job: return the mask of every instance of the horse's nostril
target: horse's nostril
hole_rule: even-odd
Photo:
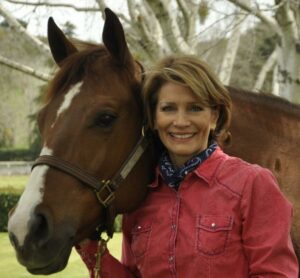
[[[9,233],[9,238],[12,245],[15,249],[17,249],[19,244],[17,239],[15,235],[13,233]]]
[[[40,247],[46,243],[49,239],[51,236],[51,229],[49,221],[49,217],[47,217],[47,215],[43,213],[37,213],[32,223],[31,230],[31,232],[36,243],[38,247]]]

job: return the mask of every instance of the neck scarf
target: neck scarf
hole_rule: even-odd
[[[167,152],[164,152],[161,157],[158,165],[160,170],[160,173],[165,182],[171,187],[174,188],[178,188],[179,185],[186,175],[191,172],[195,169],[213,153],[217,147],[217,143],[213,142],[208,148],[201,152],[197,155],[191,158],[191,159],[184,163],[184,165],[177,169],[176,169],[171,161],[169,156]]]

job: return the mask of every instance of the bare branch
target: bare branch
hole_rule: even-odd
[[[45,44],[37,38],[29,34],[25,28],[13,17],[11,13],[4,8],[0,2],[0,15],[2,15],[7,21],[10,27],[15,31],[21,35],[28,41],[32,44],[43,53],[48,56],[50,55],[50,51],[47,45]]]
[[[5,0],[5,1],[13,4],[17,4],[31,6],[39,6],[56,7],[71,8],[77,11],[82,12],[99,12],[99,9],[94,7],[78,7],[74,5],[65,3],[54,3],[46,1],[45,2],[41,1],[37,2],[24,1],[10,0]]]
[[[221,66],[219,75],[220,79],[224,84],[228,85],[230,81],[233,68],[235,60],[239,46],[241,33],[241,25],[242,21],[247,17],[244,15],[237,14],[234,19],[233,25],[234,23],[234,25],[231,36],[228,40],[226,49]]]
[[[280,93],[280,86],[278,80],[278,65],[279,64],[275,65],[273,72],[272,89],[272,93],[277,96],[280,96],[279,91]]]
[[[280,28],[278,25],[278,24],[273,18],[269,17],[261,12],[258,8],[253,8],[247,4],[240,0],[226,0],[229,2],[239,7],[243,10],[255,16],[270,27],[271,29],[281,37],[282,35]]]
[[[153,61],[160,56],[160,52],[166,45],[159,45],[160,41],[156,36],[157,34],[155,26],[157,26],[157,22],[154,22],[156,19],[154,14],[149,13],[149,11],[145,12],[150,7],[146,3],[142,6],[135,3],[131,0],[127,0],[127,4],[129,12],[131,19],[131,27],[138,36],[138,43],[140,44],[140,48],[145,49],[142,51],[146,52],[151,61]],[[150,22],[150,17],[153,22]]]
[[[187,32],[186,37],[187,39],[190,33],[190,15],[192,11],[188,9],[187,2],[182,0],[176,0],[178,6],[183,16],[184,21]]]
[[[282,32],[286,39],[290,38],[288,43],[293,43],[297,41],[298,39],[298,35],[297,24],[295,16],[292,9],[291,9],[289,1],[282,1],[281,4],[277,10],[275,15],[278,23],[280,26],[283,32]]]
[[[104,12],[106,5],[105,0],[96,0],[97,3],[99,7],[101,14],[103,20],[105,20],[105,12]]]
[[[24,65],[21,64],[11,60],[1,55],[0,56],[0,64],[4,65],[8,67],[26,74],[36,78],[43,81],[47,82],[52,79],[52,76],[48,74],[42,73],[28,66]]]
[[[170,10],[167,5],[166,1],[164,0],[157,1],[147,0],[147,2],[152,9],[157,18],[159,19],[161,28],[164,34],[165,38],[168,42],[173,52],[192,53],[191,49],[184,40],[180,32],[180,30],[173,13]]]
[[[197,43],[193,38],[194,35],[196,31],[196,26],[198,9],[197,5],[193,3],[193,1],[180,0],[176,0],[178,6],[183,15],[184,20],[185,24],[185,29],[186,31],[185,38],[187,42],[193,50],[196,47]]]
[[[261,90],[265,80],[268,72],[273,68],[276,63],[277,57],[277,50],[275,49],[269,57],[261,69],[255,84],[253,88],[254,91],[259,91]]]

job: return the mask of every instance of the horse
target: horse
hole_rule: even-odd
[[[50,18],[48,26],[48,40],[53,57],[60,69],[50,84],[46,98],[46,103],[39,114],[38,121],[43,143],[41,154],[34,165],[28,184],[15,209],[11,212],[8,225],[9,237],[16,251],[18,260],[33,274],[49,274],[62,270],[67,263],[72,246],[89,236],[98,226],[99,232],[106,230],[111,235],[114,215],[132,211],[142,202],[147,193],[147,185],[152,180],[158,155],[150,137],[141,135],[144,120],[140,91],[142,83],[142,66],[133,59],[127,46],[122,26],[117,17],[111,10],[105,9],[106,18],[102,36],[104,45],[88,45],[85,50],[79,51],[73,43],[67,39],[63,33]],[[228,153],[243,158],[248,161],[270,168],[277,177],[284,192],[295,205],[298,198],[297,181],[300,181],[296,168],[299,163],[296,146],[300,108],[271,97],[256,96],[240,92],[233,88],[228,88],[233,101],[233,114],[231,127],[232,143],[223,149]],[[295,206],[293,233],[295,247],[299,243],[298,208]],[[294,160],[289,159],[292,151]],[[293,138],[292,143],[286,142]]]
[[[278,97],[266,94],[259,94],[231,87],[227,87],[233,103],[232,119],[230,127],[231,137],[231,143],[223,150],[230,155],[240,157],[250,163],[255,163],[271,170],[275,176],[279,184],[281,189],[285,195],[293,205],[292,237],[294,246],[299,261],[300,258],[300,173],[299,169],[300,163],[300,153],[298,144],[300,140],[300,106]],[[276,213],[276,204],[274,204],[274,213]]]
[[[60,271],[66,266],[72,247],[98,228],[99,232],[106,230],[111,236],[114,219],[116,214],[132,211],[141,203],[147,192],[147,186],[153,178],[155,165],[155,154],[146,137],[142,135],[142,127],[144,122],[141,89],[143,68],[133,58],[127,46],[122,26],[116,15],[111,10],[105,9],[106,18],[102,34],[103,45],[86,45],[86,49],[81,51],[68,39],[51,18],[48,22],[48,40],[53,57],[59,68],[46,93],[45,104],[38,116],[38,124],[43,144],[40,156],[35,163],[27,185],[15,208],[9,214],[8,231],[11,242],[15,249],[18,261],[32,274],[48,274]]]

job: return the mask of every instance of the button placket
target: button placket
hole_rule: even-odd
[[[170,225],[171,233],[169,244],[169,253],[168,260],[169,266],[173,276],[175,277],[177,276],[176,272],[175,263],[175,258],[176,246],[175,246],[177,234],[178,221],[180,202],[180,197],[178,192],[177,191],[176,198],[172,210],[172,216]]]

